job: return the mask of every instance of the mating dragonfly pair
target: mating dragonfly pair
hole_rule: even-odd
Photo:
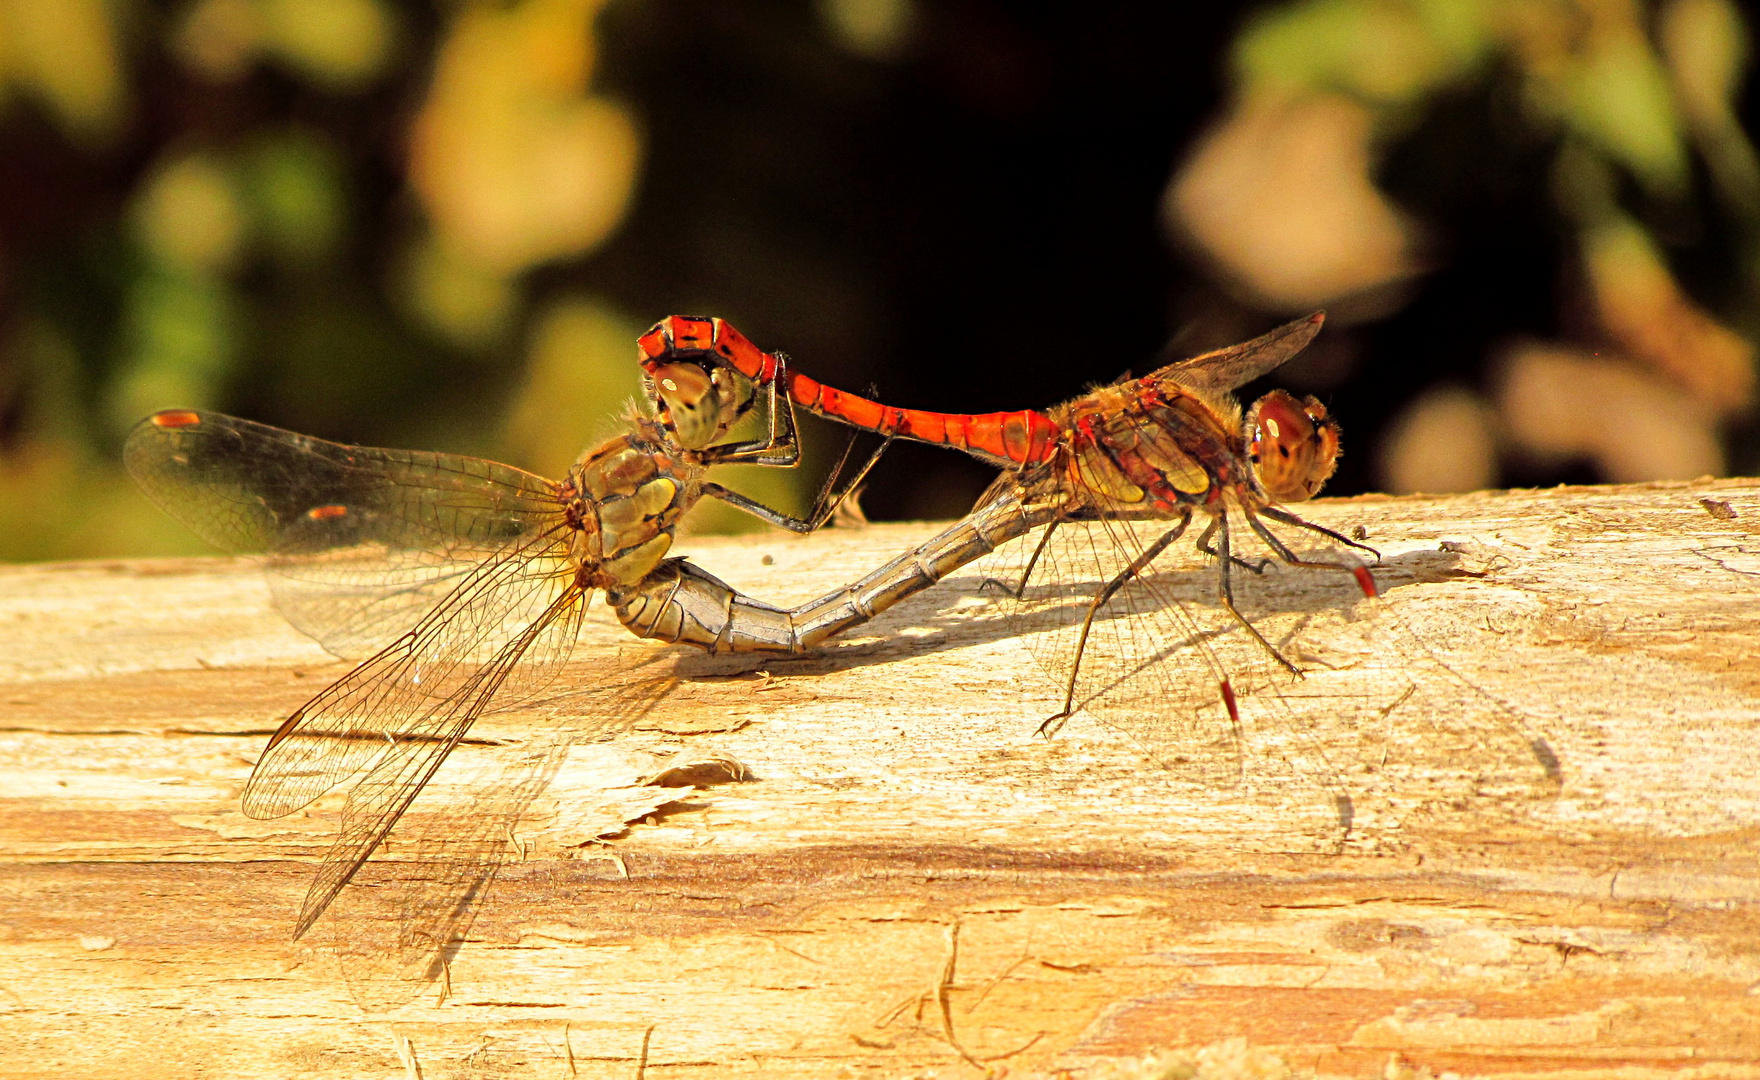
[[[292,714],[272,737],[244,791],[244,812],[260,819],[291,814],[357,773],[339,836],[310,887],[295,932],[303,934],[359,870],[478,717],[541,688],[569,658],[591,595],[599,591],[635,635],[717,651],[800,654],[1004,547],[1016,557],[994,572],[1016,632],[1057,682],[1062,705],[1047,725],[1085,707],[1134,736],[1163,765],[1225,782],[1245,724],[1276,732],[1298,749],[1322,715],[1384,716],[1410,697],[1412,689],[1314,687],[1287,651],[1317,610],[1258,610],[1237,594],[1275,561],[1350,582],[1361,600],[1378,594],[1360,543],[1281,508],[1319,492],[1340,450],[1337,426],[1320,403],[1274,390],[1243,413],[1231,391],[1285,363],[1321,330],[1318,313],[1246,342],[1095,391],[1050,410],[956,416],[887,407],[813,382],[718,319],[666,318],[638,341],[652,413],[580,458],[560,482],[473,457],[341,445],[214,413],[168,410],[143,421],[129,437],[124,458],[137,483],[166,511],[227,552],[265,555],[278,607],[296,627],[357,666]],[[718,498],[792,531],[811,531],[827,517],[790,518],[706,479],[719,463],[797,464],[796,406],[881,435],[953,446],[1004,469],[968,516],[851,585],[792,609],[754,600],[669,551],[679,522],[701,497]],[[1154,565],[1200,516],[1198,548],[1213,561],[1216,575],[1194,593],[1190,574],[1159,572]],[[1485,752],[1484,729],[1463,723],[1454,742],[1436,741],[1436,756]],[[1242,524],[1271,557],[1247,558],[1236,540]],[[732,437],[754,414],[766,421],[759,438]],[[1557,772],[1542,744],[1526,742],[1547,774]],[[1477,794],[1483,775],[1460,781]],[[1009,544],[1039,529],[1035,544]]]

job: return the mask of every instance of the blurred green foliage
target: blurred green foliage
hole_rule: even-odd
[[[1448,141],[1444,105],[1486,87],[1507,89],[1516,103],[1489,132],[1493,145],[1472,146],[1486,131],[1453,133],[1456,163],[1526,147],[1550,158],[1550,225],[1567,239],[1562,341],[1505,342],[1492,358],[1494,387],[1440,386],[1408,403],[1379,450],[1381,483],[1397,490],[1449,490],[1495,483],[1502,456],[1588,461],[1603,480],[1687,478],[1728,467],[1718,445],[1721,426],[1744,418],[1754,401],[1755,342],[1760,339],[1760,165],[1736,113],[1747,56],[1746,26],[1731,0],[1672,0],[1651,6],[1631,0],[1304,0],[1265,8],[1245,27],[1234,48],[1235,102],[1170,190],[1170,219],[1176,231],[1215,258],[1236,289],[1264,309],[1329,306],[1347,319],[1381,318],[1409,300],[1415,283],[1434,268],[1451,222],[1398,206],[1383,184],[1383,162],[1398,144]],[[1715,312],[1687,293],[1670,263],[1687,221],[1725,233],[1711,241],[1730,253],[1736,283]],[[1561,364],[1573,371],[1569,379],[1538,376]],[[1443,190],[1450,178],[1431,174],[1425,182]],[[1577,426],[1559,416],[1593,417]],[[1478,447],[1467,464],[1459,448]]]
[[[28,260],[5,275],[11,315],[0,323],[0,558],[29,559],[202,549],[139,502],[113,459],[131,425],[160,407],[208,407],[256,413],[321,434],[367,428],[411,444],[445,445],[559,472],[637,388],[632,340],[645,325],[588,296],[532,297],[521,282],[537,265],[590,252],[618,221],[629,201],[640,147],[623,107],[590,92],[596,0],[531,0],[511,5],[462,3],[433,16],[377,0],[195,0],[165,9],[127,0],[0,0],[0,120],[43,161],[62,139],[95,183],[121,196],[106,206],[101,195],[17,253]],[[12,198],[54,205],[53,190],[12,191]],[[417,109],[399,109],[385,92],[415,93]],[[369,130],[402,122],[406,132]]]
[[[325,436],[482,454],[555,475],[586,444],[614,433],[636,387],[634,336],[675,310],[730,317],[767,347],[793,347],[808,370],[861,391],[881,361],[894,364],[886,396],[902,404],[959,409],[1034,406],[1151,359],[1160,341],[1186,352],[1246,336],[1285,315],[1325,304],[1334,315],[1308,378],[1337,394],[1351,449],[1340,484],[1445,487],[1507,481],[1511,459],[1588,460],[1602,477],[1659,476],[1760,460],[1742,441],[1760,332],[1760,166],[1740,116],[1750,56],[1744,13],[1727,0],[1286,0],[1218,11],[1020,11],[986,0],[948,6],[909,0],[477,0],[431,5],[368,0],[0,0],[0,560],[202,550],[131,491],[114,458],[128,426],[158,407],[216,407]],[[911,513],[954,513],[983,480],[976,465],[896,447],[889,506]],[[1547,240],[1467,257],[1487,218],[1466,217],[1457,194],[1485,161],[1493,214],[1545,208],[1507,230]],[[750,469],[727,483],[798,514],[814,486],[810,476]],[[994,349],[985,315],[1008,311],[1034,323],[1008,350]],[[1480,300],[1516,279],[1543,296],[1512,315]],[[737,512],[704,506],[695,528],[753,527]],[[809,428],[809,459],[836,457],[836,438]],[[1373,454],[1370,411],[1395,418]],[[1597,421],[1565,439],[1560,410]],[[1653,430],[1655,447],[1607,446]],[[1453,310],[1427,299],[1448,278]],[[1155,237],[1156,199],[1175,243]],[[1568,386],[1569,401],[1520,397]],[[1470,381],[1448,350],[1472,351]]]

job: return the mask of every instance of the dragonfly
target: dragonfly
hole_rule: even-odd
[[[1019,596],[1063,524],[1088,521],[1165,521],[1162,535],[1130,558],[1093,597],[1083,624],[1083,643],[1100,609],[1183,535],[1198,512],[1209,518],[1196,546],[1218,561],[1218,596],[1238,624],[1291,672],[1296,671],[1242,615],[1233,600],[1232,568],[1263,572],[1263,563],[1250,563],[1233,555],[1230,507],[1285,564],[1348,572],[1368,598],[1378,595],[1373,575],[1360,560],[1302,558],[1264,524],[1266,518],[1374,555],[1374,549],[1277,506],[1317,495],[1334,470],[1341,446],[1338,424],[1314,396],[1300,402],[1286,391],[1272,390],[1243,414],[1230,392],[1287,362],[1318,334],[1325,316],[1319,311],[1248,342],[1167,366],[1139,379],[1099,389],[1046,412],[1027,410],[981,414],[950,414],[891,407],[829,387],[788,368],[787,358],[765,353],[723,320],[673,316],[639,338],[643,365],[674,366],[705,356],[758,387],[783,387],[790,401],[818,414],[886,436],[954,447],[1012,471],[979,501],[982,506],[1005,492],[1026,505],[1055,508],[1037,549],[1011,591]],[[653,383],[661,416],[690,411],[658,382]],[[1083,650],[1079,644],[1068,681],[1061,719],[1072,709]]]
[[[122,452],[127,470],[149,499],[218,549],[263,558],[277,607],[295,627],[356,666],[290,714],[269,740],[242,794],[244,812],[254,818],[283,818],[353,777],[338,836],[308,889],[293,934],[302,937],[349,883],[479,717],[489,709],[532,698],[567,664],[593,594],[599,593],[637,634],[689,641],[700,609],[715,612],[722,635],[704,645],[716,651],[773,651],[795,640],[786,612],[740,597],[717,579],[668,554],[681,519],[700,498],[718,498],[783,528],[805,533],[822,525],[837,507],[827,488],[811,518],[792,518],[706,479],[708,468],[730,462],[792,467],[800,458],[792,407],[764,399],[751,385],[688,364],[654,371],[669,394],[711,403],[663,422],[636,416],[623,434],[583,453],[561,481],[464,455],[344,445],[215,412],[179,409],[157,412],[134,427]],[[588,707],[602,724],[643,704],[607,687]],[[762,402],[769,430],[751,440],[726,437]],[[436,869],[458,879],[461,891],[481,888],[467,868]]]
[[[636,636],[715,652],[800,655],[928,587],[987,547],[982,532],[1018,523],[965,522],[850,585],[790,609],[753,599],[669,551],[681,520],[702,497],[716,498],[793,532],[811,532],[836,512],[829,479],[813,516],[792,518],[706,479],[709,468],[729,462],[789,467],[801,460],[793,405],[720,366],[685,360],[648,366],[649,395],[671,405],[661,415],[633,417],[624,433],[584,452],[560,481],[466,455],[346,445],[215,412],[173,408],[145,418],[127,436],[122,459],[135,482],[162,510],[223,551],[262,559],[277,609],[298,629],[355,666],[290,714],[272,734],[244,789],[241,809],[253,819],[284,818],[351,780],[337,837],[323,858],[302,902],[292,937],[303,937],[350,884],[481,715],[537,696],[567,668],[592,596],[598,593]],[[391,959],[400,979],[431,978],[505,856],[511,827],[555,761],[556,742],[526,754],[533,762],[507,771],[516,795],[473,798],[468,820],[441,823],[401,912]],[[610,731],[655,704],[666,681],[640,678],[580,686],[578,730]],[[769,428],[759,438],[733,439],[730,433],[761,405]],[[854,491],[885,449],[883,443],[843,490]],[[367,956],[374,977],[385,966]]]
[[[1320,400],[1273,389],[1244,410],[1232,392],[1298,355],[1322,329],[1325,313],[1315,312],[1255,338],[1092,391],[1049,410],[951,414],[893,407],[816,382],[718,318],[671,316],[639,338],[642,365],[649,371],[692,361],[758,388],[776,388],[796,405],[854,428],[963,450],[1003,470],[965,520],[905,559],[933,567],[937,576],[1002,549],[985,584],[1013,601],[1007,615],[1061,691],[1061,705],[1040,727],[1046,733],[1084,707],[1135,738],[1157,760],[1215,783],[1234,761],[1248,720],[1280,741],[1311,739],[1284,754],[1309,757],[1320,775],[1338,773],[1327,757],[1364,757],[1347,732],[1328,743],[1310,732],[1347,728],[1401,708],[1420,710],[1451,731],[1427,730],[1428,760],[1411,767],[1442,802],[1468,789],[1544,792],[1559,782],[1556,757],[1506,706],[1482,693],[1416,638],[1387,599],[1364,556],[1380,561],[1376,549],[1285,508],[1316,496],[1332,474],[1342,448],[1339,427]],[[1350,607],[1350,595],[1319,599],[1326,589],[1303,580],[1292,606],[1286,584],[1264,580],[1272,563],[1331,573],[1366,610],[1356,624],[1321,628],[1328,605]],[[1199,517],[1205,521],[1194,547],[1216,568],[1208,598],[1168,553]],[[1366,650],[1380,650],[1384,686],[1343,672]],[[650,382],[658,416],[690,408],[658,382]],[[1479,775],[1449,778],[1448,755],[1488,763]],[[1270,557],[1247,558],[1235,541],[1241,523]],[[1438,679],[1400,683],[1401,668],[1424,668]],[[1320,662],[1305,670],[1287,653],[1302,649]],[[1337,814],[1349,821],[1350,797],[1336,792]],[[1008,543],[1042,528],[1034,544]]]

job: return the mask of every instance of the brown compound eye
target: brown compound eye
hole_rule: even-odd
[[[1320,401],[1311,396],[1299,402],[1287,392],[1278,389],[1257,400],[1248,412],[1244,425],[1249,455],[1259,487],[1275,502],[1300,502],[1316,495],[1334,471],[1340,451],[1339,428]]]
[[[696,449],[708,446],[719,433],[721,406],[716,385],[703,366],[693,362],[682,361],[656,365],[648,371],[656,393],[665,407],[668,421],[679,444],[685,448]]]

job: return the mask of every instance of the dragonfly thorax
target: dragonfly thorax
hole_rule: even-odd
[[[702,468],[693,461],[670,450],[654,421],[638,421],[634,433],[612,440],[579,458],[569,479],[580,493],[580,531],[575,554],[584,566],[597,567],[593,584],[606,589],[642,580],[665,559],[679,519],[700,497]]]

